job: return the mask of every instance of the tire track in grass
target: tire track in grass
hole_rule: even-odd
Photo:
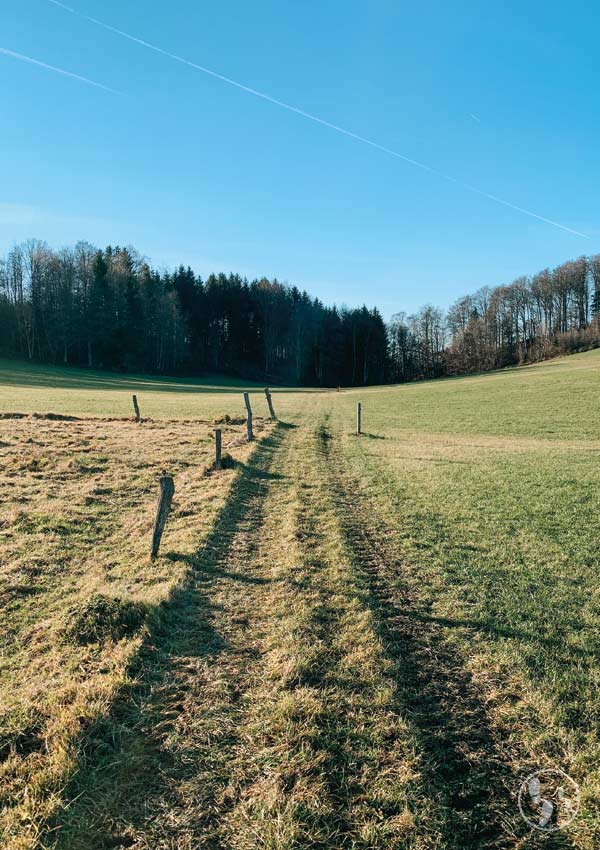
[[[491,719],[482,693],[464,665],[463,659],[446,639],[443,626],[427,617],[418,594],[418,581],[407,580],[406,567],[393,544],[393,534],[377,508],[376,493],[365,493],[353,475],[338,439],[324,426],[321,433],[330,483],[355,573],[365,590],[365,600],[372,610],[379,633],[395,669],[396,695],[409,717],[423,755],[423,784],[420,793],[429,797],[434,805],[428,816],[421,818],[418,829],[424,845],[451,850],[502,850],[539,846],[536,836],[528,834],[518,814],[515,797],[521,778],[511,770],[512,754],[508,738]],[[568,833],[544,834],[544,848],[570,848],[574,846]]]
[[[313,424],[305,421],[294,432],[281,459],[282,478],[267,505],[262,548],[258,554],[273,578],[269,585],[269,629],[264,636],[261,653],[263,666],[254,668],[255,679],[244,695],[243,729],[230,789],[235,802],[223,821],[224,843],[235,850],[290,850],[294,848],[425,848],[416,834],[414,816],[408,805],[408,790],[418,770],[418,759],[404,720],[397,710],[389,664],[373,627],[372,613],[364,606],[350,571],[339,522],[323,470],[322,444]]]
[[[258,636],[263,624],[268,578],[263,577],[255,559],[267,496],[277,474],[270,471],[287,437],[285,426],[279,426],[261,442],[239,473],[212,531],[201,550],[191,557],[168,553],[166,557],[188,561],[185,579],[152,617],[148,635],[131,673],[131,684],[104,719],[88,730],[80,744],[82,752],[81,768],[69,786],[66,805],[47,842],[54,838],[57,850],[101,850],[126,847],[141,850],[190,850],[194,848],[224,849],[218,825],[228,805],[229,769],[240,733],[240,704],[251,668],[258,663]]]
[[[136,850],[292,850],[310,848],[352,850],[452,850],[524,848],[511,834],[512,821],[497,803],[505,798],[485,781],[504,777],[503,753],[486,726],[485,711],[458,659],[450,657],[433,626],[417,626],[402,614],[414,601],[397,577],[401,566],[393,550],[379,545],[374,533],[384,526],[372,504],[364,522],[365,497],[355,486],[341,450],[305,416],[297,427],[281,425],[260,444],[239,477],[204,548],[188,561],[187,579],[155,621],[135,671],[137,679],[105,720],[86,735],[87,759],[69,791],[70,805],[63,815],[58,850],[97,850],[132,847]]]

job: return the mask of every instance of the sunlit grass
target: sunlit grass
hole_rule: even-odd
[[[545,846],[594,849],[600,839],[600,748],[598,744],[600,625],[597,530],[600,525],[600,352],[593,352],[538,365],[467,378],[392,387],[322,392],[273,392],[281,426],[262,430],[254,449],[244,441],[242,386],[186,382],[90,374],[2,364],[7,382],[0,389],[0,413],[57,413],[70,419],[0,419],[0,598],[4,607],[0,687],[4,848],[41,848],[62,834],[64,850],[125,846],[185,850],[193,846],[296,848],[319,846],[456,850],[528,847],[528,833],[513,799],[522,779],[538,767],[559,766],[582,785],[582,810],[573,828]],[[88,645],[65,640],[65,617],[96,593],[144,605],[147,621],[135,635]],[[157,475],[165,467],[175,474],[176,502],[158,562],[147,560]],[[212,429],[226,415],[224,445],[240,462],[235,469],[207,476],[213,452]],[[260,387],[250,387],[260,430],[267,406]],[[134,391],[149,422],[134,424],[129,404]],[[363,436],[354,435],[356,405],[363,402]]]
[[[198,379],[131,375],[38,365],[0,359],[0,412],[45,413],[80,416],[133,417],[132,394],[137,395],[142,417],[182,419],[187,418],[199,419],[210,418],[227,413],[231,415],[245,415],[243,392],[247,390],[252,392],[257,415],[269,415],[264,393],[264,384],[219,376],[209,376]],[[291,388],[273,388],[278,393],[296,392]]]

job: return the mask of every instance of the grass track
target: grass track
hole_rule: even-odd
[[[59,848],[106,847],[106,835],[134,847],[369,847],[411,832],[414,820],[406,807],[405,783],[411,774],[402,721],[394,712],[391,687],[368,611],[361,604],[351,576],[339,561],[341,543],[337,520],[313,461],[319,460],[319,440],[313,429],[282,425],[257,449],[240,475],[213,532],[201,552],[189,559],[189,571],[157,633],[142,654],[142,678],[133,692],[121,697],[140,709],[124,723],[100,723],[100,734],[90,734],[107,751],[99,761],[97,747],[87,768],[83,764],[68,794],[76,800],[60,821]]]

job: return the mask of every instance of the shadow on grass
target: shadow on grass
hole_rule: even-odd
[[[560,634],[555,637],[546,637],[533,630],[529,631],[514,628],[489,621],[465,618],[461,619],[436,616],[428,612],[414,610],[405,612],[404,616],[408,619],[427,625],[432,625],[436,624],[447,628],[468,629],[474,632],[480,632],[490,639],[509,638],[527,642],[528,645],[539,647],[552,651],[553,655],[560,666],[562,660],[566,663],[572,662],[574,656],[590,660],[595,664],[600,656],[600,649],[585,649],[566,642],[567,635]]]
[[[190,393],[215,393],[229,394],[247,391],[253,394],[264,394],[264,384],[224,375],[208,375],[195,378],[156,376],[106,371],[94,371],[75,366],[69,367],[59,367],[50,365],[0,359],[0,383],[5,386],[44,389],[67,389],[109,391],[130,391],[185,394]],[[282,387],[271,385],[273,394],[290,393],[318,392],[323,390],[299,387]]]
[[[264,471],[261,478],[265,481],[272,480],[281,480],[284,476],[276,472]],[[252,474],[252,467],[247,465],[240,461],[235,462],[235,467],[241,469],[244,474]]]
[[[111,848],[164,846],[156,836],[172,842],[174,825],[156,826],[162,814],[166,823],[172,813],[160,809],[162,799],[172,797],[175,810],[182,802],[177,788],[204,771],[207,779],[192,809],[194,835],[213,831],[217,797],[223,794],[227,781],[225,754],[237,741],[236,684],[210,701],[210,687],[224,687],[221,666],[230,653],[235,652],[235,668],[252,662],[254,652],[250,646],[242,658],[214,624],[223,606],[213,598],[216,583],[231,582],[230,593],[244,596],[244,586],[265,584],[269,581],[227,568],[242,534],[248,563],[260,531],[273,458],[285,437],[286,425],[280,425],[257,445],[250,462],[239,468],[239,473],[202,549],[190,556],[170,552],[169,559],[187,564],[183,580],[166,601],[160,604],[149,615],[144,643],[129,671],[130,685],[122,689],[107,715],[82,732],[78,745],[79,765],[65,793],[65,804],[48,832],[56,850],[103,850]],[[199,747],[193,736],[178,735],[177,723],[185,703],[193,698],[193,690],[199,691],[207,727],[207,742]],[[188,707],[184,722],[194,723],[194,712]],[[168,738],[177,738],[176,745],[164,745]],[[203,846],[220,847],[218,840]]]
[[[398,711],[410,721],[423,757],[422,779],[424,791],[435,804],[435,823],[421,821],[416,828],[421,836],[436,836],[441,850],[505,850],[519,846],[528,828],[521,822],[516,802],[516,794],[523,778],[512,771],[507,747],[491,724],[484,699],[458,651],[444,639],[443,627],[469,625],[430,616],[412,588],[402,578],[405,567],[387,540],[389,536],[384,520],[374,516],[371,504],[361,504],[360,491],[345,469],[344,460],[327,429],[320,430],[325,467],[330,470],[332,492],[338,504],[341,527],[357,578],[362,587],[364,604],[372,611],[376,628],[393,665]],[[544,847],[548,850],[568,849],[575,846],[567,833],[544,834]]]
[[[230,579],[237,582],[254,585],[267,585],[272,583],[272,579],[266,579],[261,577],[248,575],[242,573],[224,569],[220,567],[203,564],[201,562],[201,557],[197,555],[182,555],[175,553],[169,553],[165,556],[173,561],[186,563],[193,570],[201,570],[203,571],[194,578],[199,588],[206,584],[210,585],[216,578],[223,578]]]

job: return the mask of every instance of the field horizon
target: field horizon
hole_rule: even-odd
[[[79,391],[92,390],[101,393],[120,393],[123,400],[129,395],[147,392],[151,395],[166,393],[242,394],[246,392],[263,392],[266,385],[274,393],[328,393],[340,391],[346,393],[369,393],[375,391],[387,391],[417,387],[476,381],[556,367],[562,371],[572,362],[573,368],[582,369],[594,368],[597,360],[600,364],[600,349],[552,357],[535,363],[527,363],[463,375],[449,375],[391,384],[358,386],[306,387],[247,380],[226,374],[216,373],[197,376],[171,376],[89,369],[77,366],[61,366],[16,359],[0,358],[0,402],[2,412],[36,412],[31,408],[34,402],[47,400],[42,390],[49,390],[49,398],[59,404],[77,404]],[[55,391],[61,389],[74,391],[70,402],[65,402]],[[49,412],[64,413],[76,413],[75,409],[65,409]],[[25,406],[22,411],[13,407],[20,401]],[[115,409],[107,406],[103,413],[108,414]],[[84,406],[79,413],[90,413]],[[123,416],[129,413],[123,404]]]

